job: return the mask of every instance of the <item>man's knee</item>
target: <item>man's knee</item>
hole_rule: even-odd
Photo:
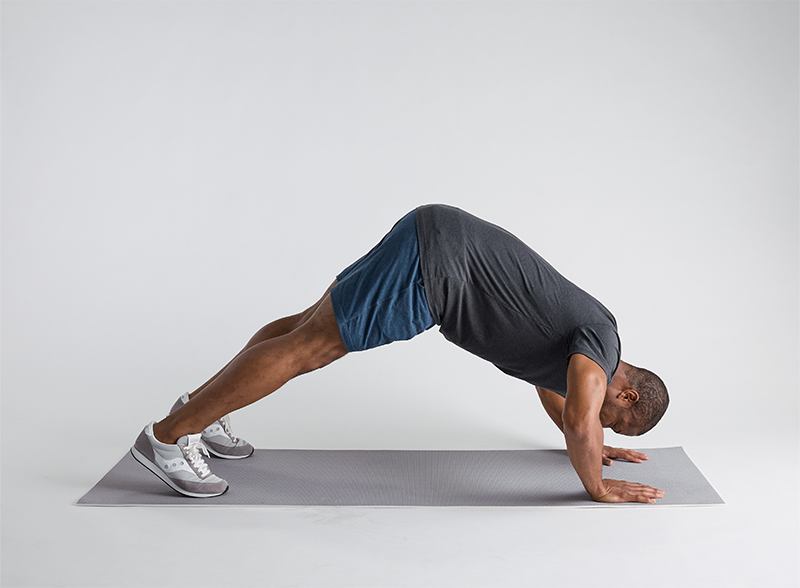
[[[348,353],[340,338],[338,342],[329,337],[316,334],[314,336],[301,342],[295,355],[294,367],[294,371],[296,375],[304,374],[324,367]]]

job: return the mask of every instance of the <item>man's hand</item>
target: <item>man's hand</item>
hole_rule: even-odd
[[[650,458],[645,454],[634,450],[619,448],[615,448],[607,446],[603,446],[602,456],[603,460],[603,465],[607,466],[611,466],[613,462],[613,459],[623,459],[630,462],[637,463],[643,463],[641,462]]]
[[[594,501],[610,503],[632,502],[649,503],[655,503],[656,499],[662,498],[665,495],[663,491],[652,487],[637,483],[607,479],[603,481],[607,491],[603,494],[594,498]]]

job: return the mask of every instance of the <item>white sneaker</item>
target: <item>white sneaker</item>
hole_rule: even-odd
[[[228,482],[212,474],[200,453],[208,454],[202,442],[200,434],[182,436],[174,445],[162,443],[155,438],[153,432],[154,422],[144,428],[131,449],[132,456],[176,491],[187,496],[201,498],[219,496],[228,490]]]
[[[222,458],[229,459],[241,459],[249,457],[254,451],[253,446],[244,440],[236,437],[231,432],[229,415],[226,415],[221,418],[202,431],[202,441],[212,455]],[[185,393],[176,401],[171,409],[169,414],[173,413],[189,401],[188,394]]]

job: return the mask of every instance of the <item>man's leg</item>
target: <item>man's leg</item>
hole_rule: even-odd
[[[307,309],[300,313],[279,319],[271,322],[257,331],[240,352],[235,355],[234,359],[252,347],[267,340],[288,334],[309,320],[336,283],[335,279],[320,299]],[[193,398],[224,372],[233,360],[230,362],[200,387],[188,395],[189,399]]]
[[[218,374],[192,395],[192,400],[152,427],[154,435],[161,443],[174,444],[181,436],[198,433],[222,416],[248,405],[268,395],[296,376],[320,368],[345,355],[347,351],[342,341],[328,291],[318,303],[303,313],[271,323],[258,332],[243,350]]]

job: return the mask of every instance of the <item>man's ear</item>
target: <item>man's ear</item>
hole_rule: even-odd
[[[639,395],[637,391],[629,388],[622,391],[617,397],[627,403],[629,407],[635,404],[639,399]]]

